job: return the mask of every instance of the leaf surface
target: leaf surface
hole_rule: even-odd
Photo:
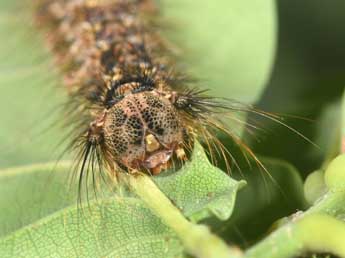
[[[183,249],[179,241],[169,229],[161,223],[160,219],[153,215],[151,212],[140,200],[131,198],[117,198],[119,199],[103,200],[102,202],[90,204],[90,210],[81,212],[81,210],[74,207],[68,208],[20,230],[0,241],[0,257],[94,257],[183,257]]]
[[[200,144],[196,144],[193,153],[192,162],[187,162],[178,172],[165,176],[157,177],[156,181],[161,189],[171,200],[186,216],[191,217],[195,220],[199,220],[214,215],[219,219],[224,220],[228,219],[232,213],[234,207],[237,191],[245,185],[245,181],[236,181],[217,168],[210,164]]]
[[[196,1],[192,0],[164,0],[159,2],[163,16],[172,29],[163,31],[175,46],[178,54],[186,66],[186,70],[191,72],[199,81],[200,86],[211,90],[213,96],[225,97],[242,101],[249,104],[256,100],[261,94],[270,75],[276,48],[276,14],[275,1],[271,0],[262,1],[258,0],[219,0],[215,1],[203,0]]]
[[[16,257],[20,253],[25,256],[38,255],[45,256],[49,254],[59,257],[111,257],[175,257],[183,257],[182,246],[172,231],[162,224],[159,217],[151,213],[141,200],[135,198],[115,195],[111,198],[104,198],[89,204],[84,204],[82,209],[78,210],[75,206],[65,208],[75,200],[75,192],[70,192],[66,186],[66,166],[61,166],[52,176],[49,172],[50,167],[45,165],[4,171],[0,172],[0,188],[3,192],[0,202],[0,208],[7,211],[0,216],[0,227],[7,233],[27,224],[27,226],[9,234],[0,242],[0,257]],[[244,181],[235,181],[223,172],[210,164],[200,144],[196,143],[191,160],[186,163],[181,170],[171,174],[163,174],[155,180],[164,193],[179,207],[186,216],[198,220],[215,215],[220,219],[227,219],[232,213],[238,189],[244,185]]]

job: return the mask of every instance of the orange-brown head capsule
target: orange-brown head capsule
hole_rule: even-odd
[[[113,160],[128,168],[141,169],[139,168],[153,169],[169,161],[172,155],[183,142],[183,126],[181,121],[175,108],[169,100],[152,91],[133,94],[129,94],[110,108],[105,119],[103,129],[104,143]],[[160,160],[153,158],[159,156]]]

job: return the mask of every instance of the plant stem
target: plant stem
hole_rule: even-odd
[[[345,247],[344,243],[345,235],[345,223],[332,217],[338,217],[345,212],[345,192],[329,190],[316,204],[297,218],[270,235],[270,236],[248,250],[245,254],[244,258],[264,258],[268,257],[273,258],[282,258],[295,256],[303,251],[328,252],[345,258]]]
[[[317,214],[313,214],[304,217],[296,222],[292,222],[278,230],[260,243],[249,249],[244,256],[246,258],[279,258],[292,257],[306,251],[321,252],[329,252],[341,257],[345,257],[345,247],[344,243],[345,235],[345,223],[338,220],[327,215]]]
[[[327,214],[335,217],[342,216],[340,215],[344,216],[345,212],[345,191],[339,190],[335,191],[333,190],[329,190],[317,203],[304,213],[305,215],[319,213]]]
[[[249,258],[282,258],[293,257],[306,251],[319,252],[328,252],[345,258],[345,247],[344,243],[345,235],[345,223],[333,217],[338,217],[345,212],[345,192],[341,191],[330,191],[324,195],[322,199],[307,211],[276,231],[259,243],[255,245],[242,255],[238,249],[229,247],[220,239],[209,231],[209,229],[205,226],[194,224],[187,220],[183,215],[160,190],[148,176],[144,175],[138,176],[129,176],[128,179],[129,184],[134,191],[151,209],[168,226],[175,232],[180,239],[188,253],[199,258],[232,258],[236,257]]]
[[[128,176],[128,182],[133,191],[137,194],[162,221],[175,232],[180,239],[188,253],[199,258],[233,258],[241,256],[240,251],[236,248],[232,248],[228,246],[219,238],[210,232],[210,231],[206,226],[194,224],[187,220],[183,215],[160,190],[148,176],[144,175],[137,176]]]

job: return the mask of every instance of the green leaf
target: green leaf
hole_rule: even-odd
[[[226,174],[210,164],[201,145],[196,142],[191,162],[187,162],[179,171],[168,175],[164,175],[154,178],[161,189],[179,209],[183,212],[185,216],[190,217],[194,220],[197,221],[213,215],[222,220],[227,220],[232,213],[234,207],[237,191],[245,185],[245,181],[236,181],[232,179]]]
[[[67,175],[67,165],[57,166],[53,174],[49,173],[51,166],[37,165],[32,167],[0,171],[0,209],[7,212],[0,215],[0,227],[3,231],[2,236],[13,231],[0,244],[0,257],[5,257],[16,254],[17,250],[28,256],[39,253],[43,256],[47,253],[52,253],[62,257],[68,256],[77,251],[79,257],[103,257],[110,252],[110,256],[131,257],[139,254],[139,249],[143,257],[171,257],[182,256],[182,247],[173,232],[163,225],[159,218],[151,213],[141,200],[127,197],[102,198],[98,203],[85,204],[79,218],[76,207],[65,208],[75,200],[75,191],[71,192],[66,183]],[[198,220],[214,214],[221,219],[227,219],[232,213],[238,189],[244,185],[244,181],[237,182],[210,164],[200,144],[195,143],[195,149],[191,158],[182,169],[175,173],[162,175],[156,178],[156,182],[168,197],[178,207],[183,207],[184,214]],[[119,248],[119,246],[128,246],[131,242],[131,248]],[[27,226],[14,232],[18,227]],[[80,236],[76,233],[79,226]],[[128,214],[135,214],[134,218]],[[59,241],[65,242],[63,246]]]
[[[284,161],[266,157],[259,157],[267,171],[265,171],[255,163],[246,166],[242,165],[242,171],[238,172],[234,171],[234,178],[242,178],[246,180],[247,185],[243,190],[239,191],[234,212],[230,219],[226,223],[226,229],[222,224],[218,226],[222,231],[222,236],[229,241],[248,246],[248,243],[253,243],[262,237],[267,233],[267,229],[272,227],[275,222],[281,218],[296,211],[305,209],[307,206],[304,196],[303,187],[303,182],[296,168]]]
[[[315,142],[321,149],[314,148],[310,153],[311,156],[318,157],[323,160],[322,169],[325,169],[328,165],[339,153],[341,145],[342,118],[342,102],[340,98],[338,98],[331,103],[329,105],[325,106],[321,113],[317,123],[315,123]]]
[[[76,202],[77,185],[73,185],[74,188],[70,188],[67,180],[70,163],[56,165],[52,164],[40,164],[3,170],[0,170],[0,210],[5,211],[0,213],[0,238],[22,227],[32,223],[50,214]]]
[[[128,198],[117,198],[90,204],[90,211],[85,210],[82,214],[80,209],[73,207],[65,209],[36,223],[22,229],[0,241],[0,257],[4,258],[11,257],[90,257],[94,258],[99,257],[168,257],[183,257],[183,248],[176,236],[138,199]]]
[[[260,143],[253,141],[254,150],[262,155],[276,157],[286,160],[295,165],[304,176],[318,169],[334,155],[333,151],[338,145],[334,140],[339,134],[339,108],[338,101],[344,90],[345,75],[343,71],[345,66],[345,49],[341,46],[345,45],[345,36],[342,26],[345,21],[345,6],[343,0],[336,0],[322,4],[316,1],[282,0],[276,2],[279,15],[279,42],[275,66],[269,83],[258,105],[259,109],[311,119],[312,121],[287,117],[284,121],[320,145],[320,150],[313,147],[288,130],[274,123],[262,121],[262,124],[268,131],[257,136],[261,139]]]
[[[2,125],[0,129],[0,167],[5,167],[54,160],[61,152],[63,146],[57,148],[63,134],[60,129],[58,122],[62,119],[58,115],[64,99],[55,82],[59,81],[49,55],[43,46],[44,41],[30,24],[32,23],[23,10],[15,10],[10,8],[10,4],[0,7],[0,38],[3,39],[0,45],[0,84],[1,93],[0,100],[0,116],[2,120]]]
[[[310,205],[314,204],[320,198],[326,194],[327,190],[327,189],[324,178],[324,171],[322,170],[318,170],[314,172],[310,174],[309,174],[305,181],[304,186],[304,191],[306,199]]]
[[[219,0],[215,1],[203,0],[196,1],[192,0],[162,0],[160,4],[163,16],[174,28],[164,32],[178,48],[181,59],[185,62],[187,71],[191,71],[194,76],[200,80],[200,84],[212,90],[212,95],[231,98],[249,103],[257,99],[261,94],[269,77],[275,53],[276,37],[276,18],[275,1],[271,0],[264,1],[256,0],[245,1],[241,0]]]

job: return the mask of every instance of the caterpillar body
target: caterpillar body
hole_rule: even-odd
[[[212,160],[215,153],[223,156],[228,167],[227,156],[237,163],[230,153],[216,136],[216,131],[224,131],[248,154],[261,164],[252,152],[232,130],[223,121],[224,117],[239,121],[231,115],[237,112],[251,112],[279,122],[277,117],[227,99],[208,96],[205,90],[198,89],[193,81],[175,68],[171,51],[153,28],[157,27],[153,20],[145,17],[154,17],[158,11],[152,0],[39,0],[37,7],[37,19],[39,24],[50,27],[48,41],[65,75],[65,83],[71,96],[68,106],[68,121],[73,127],[71,148],[75,149],[79,166],[79,182],[81,182],[84,174],[98,166],[114,173],[120,172],[145,171],[151,174],[158,174],[167,169],[173,167],[176,161],[183,163],[192,147],[194,139],[201,139],[208,148]],[[249,129],[256,126],[248,124]]]

